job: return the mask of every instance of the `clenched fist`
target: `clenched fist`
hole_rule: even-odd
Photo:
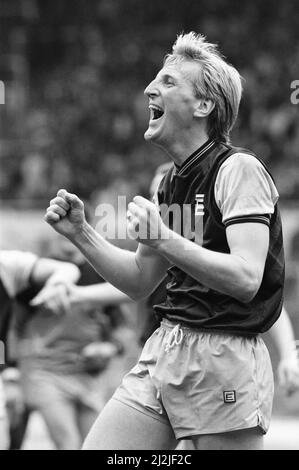
[[[163,222],[158,209],[155,204],[140,196],[136,196],[128,206],[127,217],[127,221],[128,233],[131,238],[135,239],[141,243],[154,247],[162,239],[166,239],[170,238],[170,232],[167,226]]]
[[[84,203],[74,194],[68,193],[66,190],[62,189],[58,191],[57,195],[50,203],[50,205],[47,209],[44,219],[50,225],[59,233],[69,238],[71,238],[81,231],[83,226],[86,222],[84,212]]]

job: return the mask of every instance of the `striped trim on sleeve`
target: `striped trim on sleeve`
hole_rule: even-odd
[[[235,217],[229,219],[225,221],[224,222],[225,227],[227,227],[234,224],[247,223],[249,222],[260,223],[270,226],[270,215],[268,214],[264,214],[262,215],[250,215]]]

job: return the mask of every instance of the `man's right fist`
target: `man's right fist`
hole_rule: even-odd
[[[74,194],[68,193],[66,190],[62,189],[58,191],[57,195],[50,203],[50,205],[47,209],[44,219],[50,225],[59,233],[67,237],[72,237],[82,230],[83,225],[86,222],[84,212],[84,203]]]

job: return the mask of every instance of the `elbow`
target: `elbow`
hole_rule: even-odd
[[[68,268],[68,276],[72,278],[73,282],[77,282],[79,279],[81,275],[80,270],[77,266],[71,263],[66,263]]]
[[[146,293],[139,290],[137,291],[136,291],[128,293],[128,295],[131,299],[132,300],[136,302],[140,301],[147,297],[147,295]]]
[[[129,293],[128,295],[131,300],[135,302],[139,302],[137,301],[141,300],[141,297],[140,297],[134,293],[132,294],[133,293]]]
[[[149,286],[145,285],[146,286],[140,285],[138,286],[129,292],[128,295],[133,301],[141,301],[145,299],[153,292],[154,288],[153,289],[152,285],[150,289]]]
[[[238,290],[237,295],[235,291],[235,293],[234,297],[239,301],[242,303],[250,303],[255,297],[260,287],[260,282],[259,280],[255,278],[250,278],[252,279],[249,279],[245,282],[243,284]]]

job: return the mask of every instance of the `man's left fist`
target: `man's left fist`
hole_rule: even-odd
[[[158,209],[155,204],[140,196],[136,196],[128,206],[127,217],[127,224],[128,234],[131,238],[136,240],[143,244],[145,244],[154,247],[158,244],[161,239],[167,238],[168,232],[169,230],[163,222]]]

